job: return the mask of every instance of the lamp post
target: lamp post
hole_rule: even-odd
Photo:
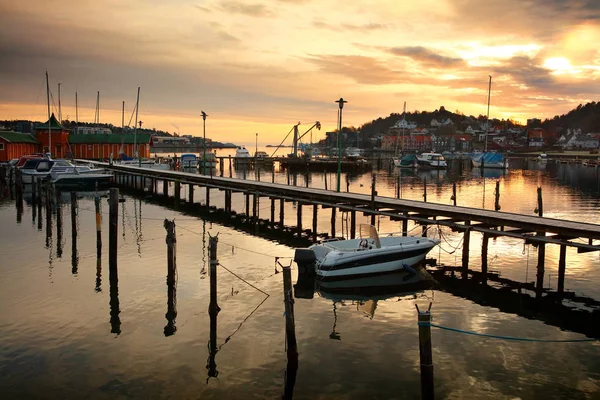
[[[346,103],[348,102],[341,98],[335,101],[339,106],[339,117],[338,134],[337,138],[338,152],[337,157],[338,157],[337,180],[337,192],[340,192],[341,182],[341,141],[342,119],[342,110],[345,102]]]
[[[203,165],[202,170],[203,175],[207,174],[206,173],[206,131],[205,126],[206,126],[205,122],[208,115],[203,111],[201,111],[201,113],[203,120]]]

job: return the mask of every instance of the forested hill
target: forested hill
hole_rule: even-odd
[[[565,114],[558,116],[558,115],[551,119],[547,119],[542,122],[542,127],[547,130],[559,133],[567,129],[580,129],[584,133],[596,133],[600,132],[600,102],[591,102],[584,105],[581,105]]]

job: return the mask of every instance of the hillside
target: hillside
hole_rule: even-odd
[[[581,105],[565,114],[549,119],[544,120],[541,125],[543,128],[552,132],[560,133],[569,129],[581,129],[582,132],[587,133],[595,133],[600,132],[600,102],[591,102],[584,105]]]

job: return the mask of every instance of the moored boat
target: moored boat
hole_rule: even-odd
[[[403,157],[394,157],[392,160],[394,164],[395,167],[404,168],[410,168],[414,169],[418,168],[418,161],[417,156],[413,154],[408,154],[410,155],[406,155]]]
[[[198,157],[194,154],[189,153],[191,154],[182,154],[180,158],[180,164],[181,168],[197,168],[198,166]]]
[[[297,249],[294,259],[299,264],[309,264],[312,260],[317,276],[323,280],[336,280],[354,278],[388,273],[405,269],[411,271],[414,266],[423,260],[428,252],[435,246],[439,244],[439,240],[425,237],[397,236],[391,235],[380,238],[374,226],[362,224],[360,228],[360,235],[359,239],[325,241],[311,246],[307,249]]]
[[[443,169],[447,167],[447,164],[443,155],[439,153],[422,153],[420,156],[416,156],[419,167],[428,168]]]
[[[509,164],[508,160],[504,157],[502,153],[492,152],[485,152],[476,155],[471,158],[473,167],[478,168],[509,169]]]
[[[50,174],[49,178],[53,185],[61,189],[80,190],[88,190],[105,189],[110,187],[112,176],[110,173],[79,173],[76,169],[73,169],[62,172],[54,172]]]

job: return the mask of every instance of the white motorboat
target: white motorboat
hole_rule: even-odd
[[[22,182],[25,184],[32,184],[39,178],[44,179],[53,173],[58,173],[71,171],[75,171],[81,174],[92,173],[98,173],[104,171],[101,169],[93,169],[88,166],[74,165],[70,162],[66,160],[53,160],[43,158],[45,159],[38,159],[28,160],[21,171],[22,177]]]
[[[251,156],[248,150],[243,146],[238,146],[236,150],[236,154],[235,155],[236,159],[245,158],[251,158]]]
[[[354,278],[378,274],[382,274],[405,269],[410,271],[412,267],[422,261],[430,250],[439,244],[440,240],[423,237],[399,236],[390,235],[380,238],[374,226],[362,224],[360,228],[360,235],[359,239],[325,241],[311,246],[307,249],[297,249],[294,259],[298,264],[314,262],[316,274],[322,279],[329,280]]]
[[[73,168],[71,168],[64,171],[58,172],[54,171],[49,176],[49,178],[54,185],[62,189],[83,190],[88,190],[105,189],[110,186],[113,175],[105,172],[99,173],[98,172],[82,173]]]
[[[417,156],[417,160],[419,167],[430,168],[443,169],[447,167],[447,164],[443,155],[439,153],[422,153],[421,155]]]

